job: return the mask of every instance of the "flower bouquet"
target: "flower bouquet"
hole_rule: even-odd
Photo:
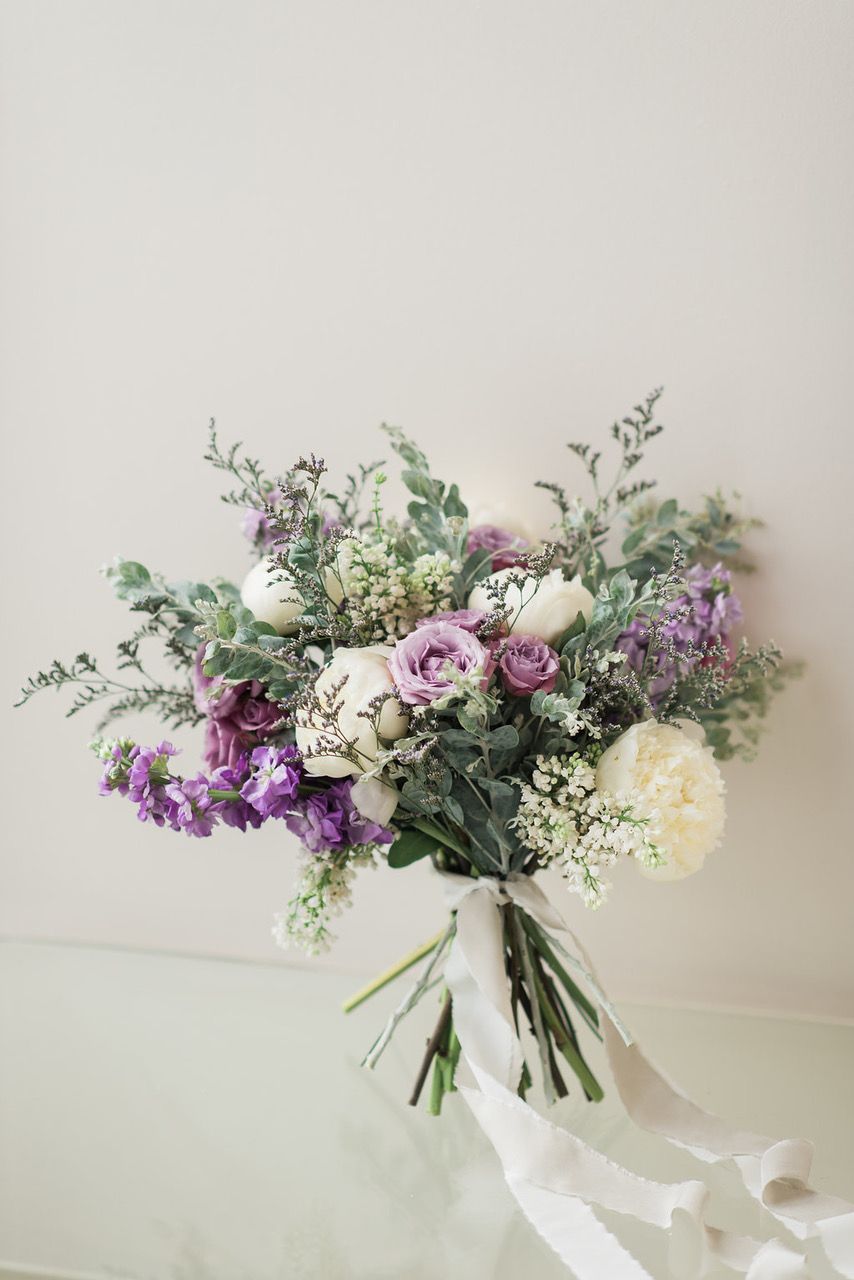
[[[236,445],[223,451],[212,423],[207,459],[230,479],[224,501],[240,509],[254,563],[242,584],[170,582],[134,561],[117,560],[104,574],[142,623],[118,649],[117,673],[111,676],[87,653],[36,674],[22,693],[74,685],[70,714],[106,702],[99,730],[123,713],[154,709],[170,727],[203,726],[205,770],[181,774],[171,742],[145,747],[125,738],[98,738],[102,793],[130,798],[140,820],[205,838],[221,823],[245,830],[279,818],[301,843],[300,875],[291,903],[274,921],[276,942],[316,951],[329,946],[331,918],[349,903],[356,870],[383,863],[396,871],[428,858],[445,883],[450,911],[447,927],[354,998],[351,1006],[419,962],[422,971],[365,1057],[374,1066],[399,1022],[426,993],[439,986],[440,1014],[409,1100],[415,1104],[429,1078],[429,1110],[438,1114],[463,1058],[470,1069],[466,1097],[501,1156],[509,1182],[537,1228],[578,1269],[577,1244],[588,1232],[600,1275],[640,1275],[617,1268],[610,1235],[582,1220],[552,1229],[543,1187],[587,1208],[597,1197],[560,1188],[543,1173],[543,1135],[524,1099],[537,1073],[549,1103],[576,1085],[594,1102],[603,1092],[585,1057],[584,1036],[604,1037],[614,1078],[629,1109],[644,1124],[651,1118],[637,1102],[639,1079],[652,1069],[640,1055],[597,982],[592,965],[532,879],[540,868],[555,866],[587,907],[597,910],[608,897],[610,868],[630,859],[644,875],[665,882],[694,873],[722,839],[725,788],[718,762],[752,753],[770,697],[784,677],[777,648],[735,639],[743,615],[733,582],[748,521],[718,492],[697,511],[654,498],[650,481],[634,479],[647,445],[659,432],[656,391],[611,429],[615,473],[605,481],[603,455],[586,444],[570,444],[590,492],[584,500],[552,482],[540,484],[555,510],[543,540],[522,529],[472,523],[457,487],[434,478],[425,455],[398,428],[384,427],[411,498],[403,518],[386,512],[381,465],[364,466],[333,490],[323,462],[312,454],[275,479]],[[148,641],[161,642],[173,676],[152,675],[141,654]],[[670,1116],[650,1124],[677,1142],[685,1137]],[[616,1188],[596,1202],[623,1203]]]

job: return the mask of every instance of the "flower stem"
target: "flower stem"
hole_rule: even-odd
[[[442,930],[431,939],[410,952],[389,968],[384,971],[369,983],[344,1001],[342,1009],[347,1014],[391,982],[436,948],[445,935],[446,930]]]
[[[416,1107],[432,1062],[444,1039],[450,1025],[451,1017],[451,997],[449,991],[445,997],[441,1013],[434,1031],[427,1044],[425,1052],[412,1093],[409,1100],[409,1105]],[[430,1109],[432,1114],[438,1114],[438,1108],[441,1102],[441,1077],[438,1086],[434,1077]],[[438,1106],[436,1096],[437,1086],[439,1089]]]

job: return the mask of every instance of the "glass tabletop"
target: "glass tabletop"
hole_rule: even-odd
[[[523,1275],[552,1280],[569,1274],[526,1223],[503,1181],[497,1159],[458,1094],[449,1098],[439,1119],[405,1105],[435,1013],[431,998],[404,1024],[374,1072],[359,1068],[360,1059],[402,994],[404,979],[345,1018],[339,1005],[359,981],[295,968],[84,947],[9,942],[0,947],[0,1277],[132,1280],[351,1280],[502,1280]],[[817,1143],[813,1185],[854,1200],[853,1026],[691,1010],[624,1006],[624,1018],[651,1057],[700,1104],[745,1127],[778,1136],[807,1136]],[[598,1106],[571,1094],[550,1115],[629,1168],[663,1181],[699,1176],[692,1157],[633,1128],[611,1090]],[[758,1231],[758,1212],[740,1191],[736,1175],[724,1168],[701,1168],[713,1191],[711,1221],[743,1231]],[[657,1235],[614,1217],[609,1224],[656,1276],[667,1276],[666,1251]],[[609,1082],[595,1043],[590,1055]],[[829,1275],[817,1259],[814,1275]]]

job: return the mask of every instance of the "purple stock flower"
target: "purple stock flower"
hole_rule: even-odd
[[[104,767],[98,786],[99,792],[102,796],[107,796],[117,792],[121,795],[127,795],[129,790],[123,745],[117,741],[111,748],[109,757],[105,760]],[[139,748],[132,748],[132,754]]]
[[[690,645],[696,650],[705,645],[722,644],[731,654],[730,632],[743,616],[742,604],[731,588],[731,572],[719,563],[710,569],[700,564],[692,565],[685,573],[686,590],[666,606],[666,612],[673,615],[663,628],[663,636],[672,642],[678,654],[687,654]],[[637,672],[642,669],[649,647],[649,617],[638,615],[616,641],[615,647],[626,653],[629,665]],[[657,655],[648,690],[653,707],[658,704],[677,677],[680,666],[689,666],[694,659],[675,662],[662,653]],[[678,610],[690,606],[691,612],[685,617],[679,616]],[[713,657],[701,659],[704,664],[718,660]]]
[[[219,799],[215,801],[218,815],[226,825],[245,831],[248,825],[256,829],[264,823],[264,816],[241,796],[235,799]],[[243,753],[239,758],[235,767],[220,767],[213,771],[210,778],[210,790],[239,791],[246,784],[249,771],[248,757]]]
[[[509,568],[519,560],[521,553],[530,546],[525,539],[510,531],[495,525],[485,524],[473,527],[468,531],[467,550],[469,555],[478,550],[486,550],[491,553],[493,571]]]
[[[292,802],[300,780],[301,770],[292,758],[297,754],[292,744],[280,749],[269,747],[257,747],[251,754],[253,773],[241,789],[241,797],[264,818],[271,817],[286,817],[293,807]]]
[[[300,799],[286,819],[287,827],[311,853],[319,853],[357,846],[389,843],[394,839],[391,832],[366,818],[357,810],[352,801],[352,779],[346,779],[332,785],[325,791]]]
[[[171,818],[172,825],[177,829],[182,829],[189,835],[204,837],[209,836],[217,821],[217,808],[209,794],[209,784],[204,775],[200,774],[194,779],[175,779],[165,787],[165,794],[172,803]]]
[[[173,807],[167,793],[167,785],[170,780],[168,760],[179,753],[170,742],[164,741],[153,748],[133,747],[129,754],[130,766],[127,776],[129,798],[138,805],[137,816],[142,821],[154,821],[158,827],[173,821]]]
[[[483,675],[482,685],[484,689],[495,664],[490,652],[474,635],[458,626],[445,622],[433,622],[419,628],[397,642],[388,661],[388,666],[401,700],[410,705],[426,705],[454,691],[454,683],[445,672],[449,663],[464,675],[471,675],[479,669]]]
[[[511,695],[520,696],[529,695],[539,690],[551,692],[554,688],[559,670],[559,659],[556,651],[536,636],[511,634],[502,645],[498,664],[505,687]]]
[[[470,609],[461,609],[461,610],[441,612],[426,618],[418,620],[415,627],[420,628],[431,625],[437,622],[445,622],[475,635],[488,615],[484,610]]]

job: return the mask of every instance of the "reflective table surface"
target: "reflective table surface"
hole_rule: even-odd
[[[433,996],[407,1021],[373,1073],[360,1068],[359,1060],[401,995],[405,978],[345,1018],[339,1008],[353,980],[292,968],[84,947],[10,942],[0,945],[0,1276],[114,1280],[506,1280],[522,1276],[550,1280],[570,1274],[529,1228],[504,1184],[497,1159],[458,1094],[449,1099],[439,1120],[405,1104],[436,1009]],[[649,1055],[698,1102],[744,1127],[779,1136],[804,1136],[816,1141],[813,1185],[854,1200],[854,1026],[707,1012],[625,1006],[622,1014]],[[675,1180],[699,1175],[692,1157],[634,1129],[611,1091],[597,1107],[570,1095],[550,1115],[614,1158],[651,1178]],[[742,1195],[734,1172],[701,1166],[713,1192],[711,1221],[746,1232],[760,1230],[759,1211]],[[607,1222],[656,1276],[667,1277],[666,1251],[658,1235],[615,1218]],[[831,1275],[816,1259],[814,1276]]]

